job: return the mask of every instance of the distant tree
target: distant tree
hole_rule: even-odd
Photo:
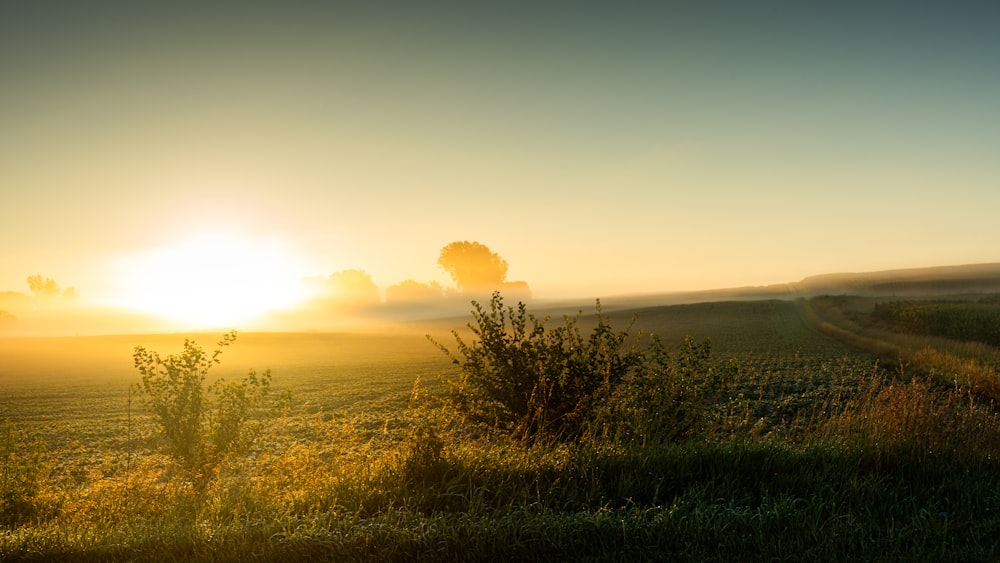
[[[57,297],[61,294],[61,290],[56,282],[50,278],[44,277],[40,275],[27,276],[27,282],[31,291],[37,299],[51,299]]]
[[[422,283],[411,279],[408,279],[395,285],[386,288],[386,303],[413,302],[440,300],[444,295],[444,288],[438,283],[433,281],[429,283]]]
[[[27,277],[27,282],[31,291],[34,295],[36,303],[50,303],[58,299],[65,302],[75,301],[77,297],[76,291],[73,287],[62,290],[55,281],[50,278],[38,274]]]
[[[329,278],[329,283],[338,291],[338,297],[357,303],[366,303],[378,300],[378,289],[370,275],[363,270],[349,269],[333,273]]]
[[[530,298],[531,292],[527,283],[523,281],[516,281],[512,282],[505,282],[501,287],[503,294],[513,299],[521,300]]]
[[[363,270],[355,269],[348,269],[336,272],[327,277],[309,278],[305,281],[319,287],[320,295],[318,300],[328,302],[350,305],[369,305],[379,301],[378,290],[370,275]]]
[[[507,261],[479,242],[460,241],[451,243],[442,248],[437,262],[440,267],[452,277],[458,287],[464,292],[488,291],[500,288],[505,283],[508,267]]]
[[[70,287],[63,290],[60,296],[60,300],[64,302],[70,303],[74,303],[78,300],[78,295],[75,288]]]

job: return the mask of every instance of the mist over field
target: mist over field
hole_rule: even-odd
[[[371,331],[438,319],[455,319],[467,315],[473,300],[482,303],[489,301],[492,290],[451,288],[412,281],[380,289],[363,270],[352,270],[331,276],[303,280],[315,288],[311,298],[284,309],[261,312],[234,323],[192,324],[189,320],[119,308],[84,306],[74,301],[50,300],[42,296],[12,291],[0,292],[0,336],[67,336],[169,333],[196,330],[201,332],[233,329],[264,332],[343,331]],[[495,287],[512,305],[523,299],[536,308],[550,311],[557,316],[591,308],[597,298],[612,309],[639,308],[686,303],[733,300],[794,299],[837,294],[898,296],[930,296],[938,294],[988,293],[1000,290],[1000,264],[987,264],[817,275],[788,283],[751,287],[721,288],[699,291],[609,295],[570,299],[533,297],[528,284]]]

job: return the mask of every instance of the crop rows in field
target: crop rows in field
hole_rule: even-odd
[[[438,374],[454,373],[456,367],[417,330],[358,334],[324,333],[247,333],[226,351],[215,375],[236,379],[251,369],[273,369],[273,391],[290,395],[281,412],[284,430],[301,440],[317,439],[316,424],[347,424],[372,439],[404,436],[411,417],[406,412],[416,378],[424,390],[436,388]],[[771,429],[786,424],[811,404],[843,393],[844,386],[870,374],[875,360],[813,330],[803,318],[799,303],[787,301],[710,303],[650,308],[609,314],[615,328],[624,329],[635,314],[633,332],[656,333],[671,351],[688,335],[699,341],[710,338],[717,369],[738,369],[738,378],[720,411],[756,421]],[[100,464],[106,453],[142,445],[138,437],[151,434],[151,422],[140,397],[130,396],[129,386],[140,379],[131,366],[131,348],[140,344],[167,354],[177,351],[185,335],[155,335],[15,340],[0,341],[7,362],[0,369],[0,420],[8,419],[51,451],[60,451],[68,464],[74,458],[84,465]],[[439,324],[434,335],[445,346],[453,344],[449,334]],[[201,334],[189,337],[210,348],[217,335]]]
[[[138,335],[78,338],[0,339],[0,351],[5,360],[0,369],[0,421],[9,420],[32,440],[37,440],[49,452],[59,452],[60,465],[98,466],[109,452],[120,452],[130,447],[146,447],[139,437],[151,434],[151,420],[140,396],[130,395],[130,386],[141,379],[132,366],[132,347],[143,344],[164,354],[177,352],[186,335]],[[415,377],[433,383],[435,376],[452,368],[450,362],[419,333],[346,334],[241,334],[236,344],[226,350],[212,375],[236,380],[250,369],[273,371],[273,393],[290,393],[281,414],[292,428],[308,424],[308,420],[355,420],[372,431],[394,425],[400,411],[405,410]],[[188,336],[209,350],[219,335],[199,334]]]
[[[794,301],[769,300],[765,301],[715,302],[646,308],[613,313],[617,325],[633,314],[637,317],[635,327],[657,334],[665,342],[679,344],[686,335],[699,340],[711,338],[714,352],[723,356],[740,355],[752,352],[756,355],[842,356],[856,352],[842,344],[813,330],[802,317],[801,304]]]
[[[273,369],[275,392],[289,391],[292,414],[337,418],[370,418],[372,426],[396,417],[390,413],[406,408],[415,379],[420,378],[421,385],[433,387],[439,374],[455,372],[448,359],[417,330],[352,334],[332,333],[250,333],[240,335],[238,342],[226,351],[216,375],[233,378],[245,374],[248,369]],[[75,443],[122,445],[129,400],[129,385],[139,380],[131,365],[131,349],[138,344],[166,353],[176,352],[186,335],[133,336],[2,340],[0,346],[7,361],[0,369],[0,419],[9,419],[56,449]],[[698,340],[711,339],[713,354],[720,366],[735,357],[747,382],[747,393],[765,388],[770,399],[795,396],[798,403],[843,380],[870,372],[874,359],[813,330],[803,318],[800,303],[789,301],[763,301],[755,302],[722,302],[647,308],[609,314],[615,328],[624,329],[634,314],[633,332],[656,333],[670,350],[680,345],[686,335]],[[188,336],[207,348],[219,337],[208,333]],[[450,335],[437,324],[434,335],[442,344],[451,345]],[[139,399],[134,400],[133,414],[141,418]],[[454,328],[464,330],[459,321]]]

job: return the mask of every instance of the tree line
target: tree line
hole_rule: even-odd
[[[446,287],[436,281],[422,282],[410,278],[385,288],[385,302],[389,304],[410,304],[436,301],[459,296],[466,304],[469,297],[486,297],[496,290],[520,299],[530,298],[530,288],[525,281],[511,281],[507,279],[508,262],[485,245],[476,241],[456,241],[442,247],[436,264],[454,281],[454,288]],[[321,297],[317,300],[364,307],[378,303],[380,299],[377,284],[364,269],[346,269],[324,276],[305,279]]]

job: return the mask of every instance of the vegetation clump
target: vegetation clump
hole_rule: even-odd
[[[247,424],[253,411],[269,394],[271,378],[270,369],[259,375],[253,369],[240,381],[226,381],[222,377],[205,386],[209,369],[222,362],[219,358],[224,348],[236,341],[236,331],[231,331],[219,341],[216,349],[209,355],[193,341],[185,339],[182,352],[164,357],[141,346],[135,348],[133,356],[134,366],[142,376],[140,391],[145,395],[166,444],[166,451],[189,469],[200,472],[218,462],[221,457],[246,445],[248,437]]]
[[[586,337],[580,328],[582,312],[573,317],[563,316],[563,324],[553,327],[528,312],[524,303],[506,307],[499,292],[494,293],[487,307],[473,300],[473,322],[468,325],[475,338],[468,342],[455,330],[456,352],[430,338],[462,370],[457,379],[452,380],[447,404],[473,422],[488,425],[516,439],[537,439],[576,440],[580,438],[638,433],[649,439],[679,437],[694,426],[707,397],[719,381],[710,363],[711,350],[709,341],[699,344],[688,338],[676,357],[671,357],[654,335],[642,346],[641,333],[631,338],[632,323],[624,330],[616,331],[596,303],[596,324]]]

